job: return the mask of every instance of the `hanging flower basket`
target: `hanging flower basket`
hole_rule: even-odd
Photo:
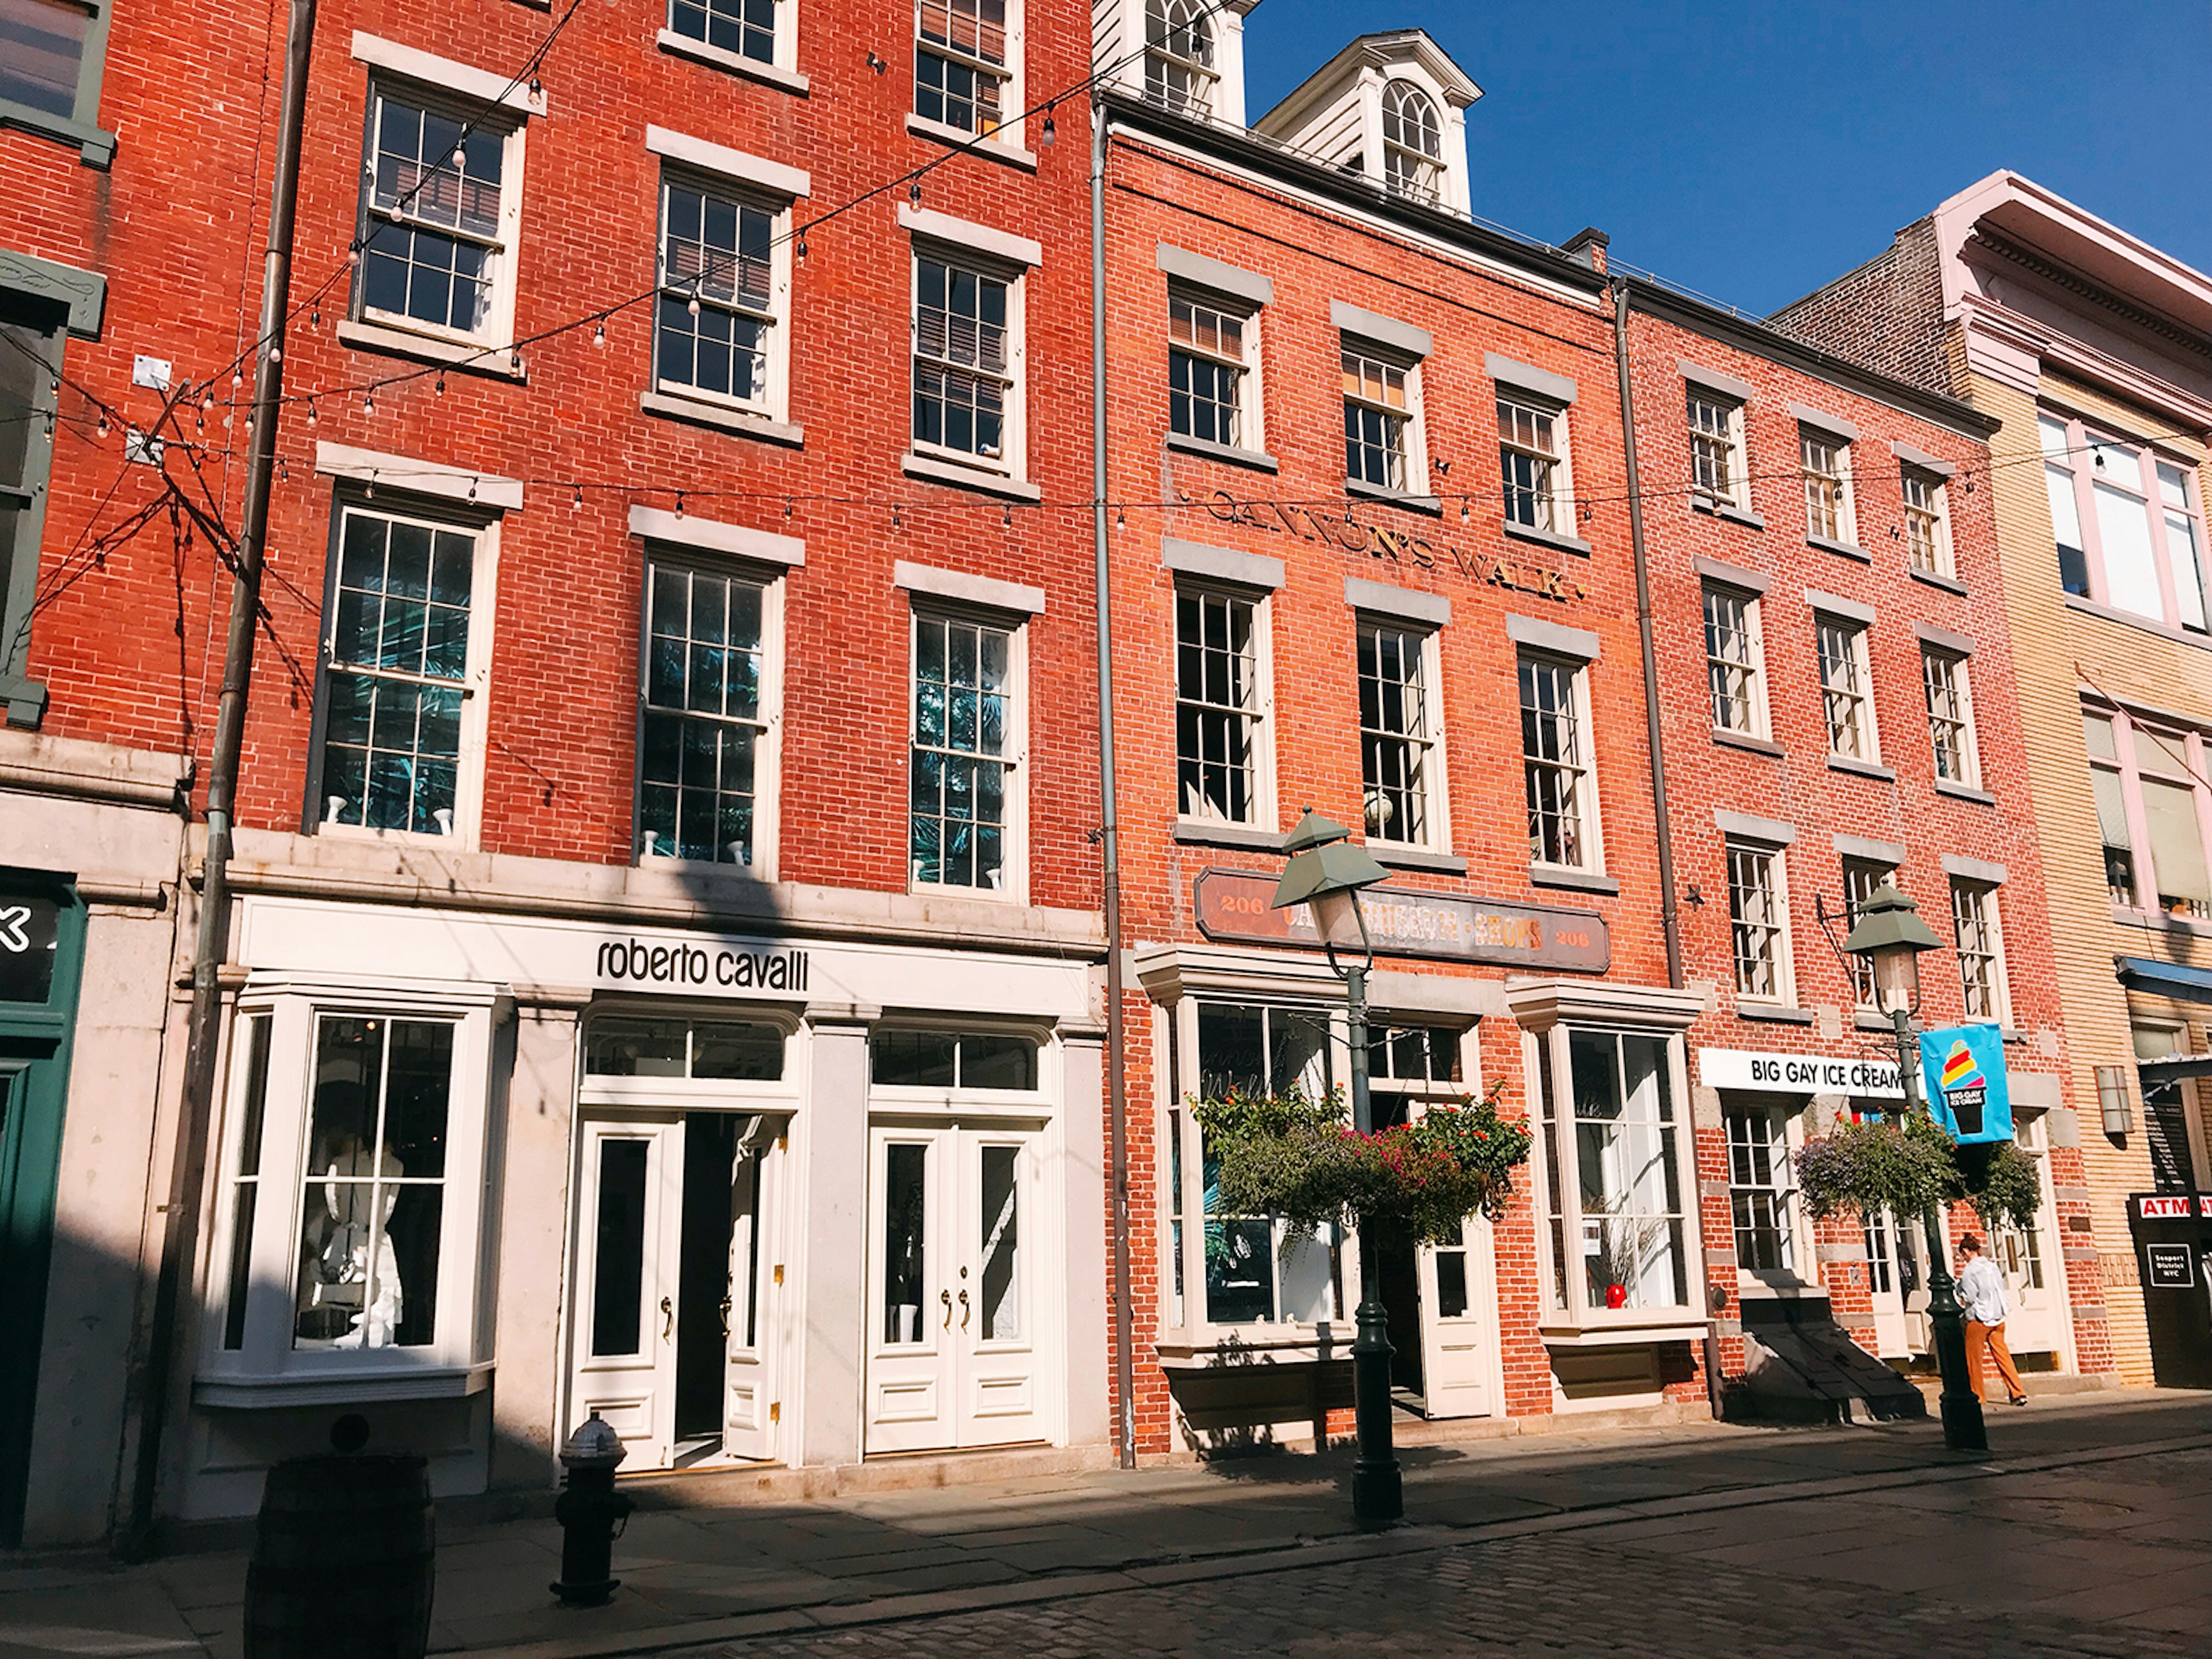
[[[1958,1200],[1969,1201],[1986,1226],[2030,1226],[2040,1206],[2040,1178],[2034,1159],[2009,1141],[1959,1146],[1923,1113],[1914,1113],[1899,1123],[1887,1117],[1840,1123],[1828,1133],[1808,1139],[1795,1156],[1798,1190],[1809,1214],[1821,1220],[1849,1211],[1869,1216],[1887,1210],[1899,1217],[1912,1217]]]
[[[1363,1136],[1350,1126],[1341,1091],[1316,1100],[1295,1090],[1275,1095],[1230,1094],[1192,1103],[1218,1185],[1213,1200],[1222,1214],[1278,1215],[1306,1235],[1330,1224],[1368,1224],[1415,1242],[1457,1243],[1467,1217],[1500,1214],[1512,1191],[1512,1171],[1528,1159],[1532,1139],[1524,1122],[1501,1117],[1496,1104],[1504,1084],[1492,1083],[1482,1098],[1431,1106],[1419,1121]]]

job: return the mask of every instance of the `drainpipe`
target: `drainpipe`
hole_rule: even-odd
[[[1626,278],[1613,277],[1611,285],[1614,305],[1614,328],[1635,578],[1659,874],[1662,890],[1662,921],[1670,988],[1679,989],[1685,985],[1665,769],[1648,554],[1640,483],[1628,335],[1630,287]],[[1701,1343],[1709,1404],[1716,1420],[1723,1416],[1717,1339],[1710,1323]]]
[[[161,1256],[145,1358],[130,1514],[120,1548],[128,1559],[149,1555],[173,1360],[183,1339],[182,1305],[196,1253],[221,1031],[220,968],[228,957],[230,901],[228,872],[275,463],[276,431],[283,390],[282,349],[288,312],[304,109],[316,16],[316,0],[292,0],[266,252],[242,527],[236,548],[224,668],[210,765],[206,844],[191,981],[185,1065]]]
[[[1108,118],[1103,100],[1094,97],[1091,179],[1094,592],[1097,673],[1103,905],[1105,927],[1108,1019],[1106,1064],[1109,1102],[1113,1275],[1113,1360],[1116,1395],[1116,1443],[1121,1467],[1135,1468],[1133,1329],[1128,1203],[1122,939],[1119,881],[1108,495],[1104,173]]]

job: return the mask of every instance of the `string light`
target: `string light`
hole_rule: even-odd
[[[364,392],[362,409],[364,414],[373,416],[374,412],[374,392]]]
[[[912,203],[918,205],[921,199],[921,187],[920,180],[916,179],[909,185],[909,198]]]
[[[600,322],[595,329],[592,343],[595,348],[604,349],[606,343],[606,337],[604,322]]]
[[[580,514],[583,504],[583,496],[580,486],[577,486],[574,491],[572,501],[572,515]]]
[[[437,395],[442,397],[446,391],[446,382],[444,374],[442,371],[438,374],[434,384],[434,391]]]
[[[307,402],[307,422],[311,427],[317,426],[319,420],[319,416],[315,404],[312,398]]]
[[[684,518],[684,492],[678,490],[675,496],[675,516],[678,519]]]
[[[1052,106],[1048,106],[1043,119],[1041,136],[1042,145],[1051,148],[1056,142],[1056,126]]]

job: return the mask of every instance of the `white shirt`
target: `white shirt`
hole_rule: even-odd
[[[1985,1256],[1977,1255],[1966,1265],[1958,1279],[1958,1292],[1965,1318],[1990,1327],[2002,1323],[2007,1312],[2002,1274],[1995,1263]]]

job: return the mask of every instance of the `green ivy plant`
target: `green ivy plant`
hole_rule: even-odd
[[[1915,1112],[1900,1123],[1887,1117],[1840,1122],[1826,1134],[1809,1139],[1795,1156],[1799,1194],[1811,1216],[1823,1219],[1848,1212],[1866,1215],[1887,1209],[1901,1217],[1912,1217],[1956,1200],[1969,1201],[1986,1227],[2032,1225],[2040,1203],[2040,1179],[2034,1159],[2008,1141],[1959,1146],[1924,1114]]]
[[[1419,1121],[1364,1135],[1351,1127],[1341,1091],[1316,1099],[1295,1089],[1271,1096],[1232,1091],[1220,1098],[1192,1102],[1193,1115],[1204,1134],[1215,1208],[1222,1215],[1280,1215],[1297,1234],[1310,1235],[1328,1224],[1370,1224],[1390,1236],[1418,1242],[1456,1243],[1467,1217],[1501,1214],[1512,1190],[1512,1173],[1529,1155],[1532,1138],[1524,1122],[1499,1114],[1503,1080],[1493,1082],[1480,1098],[1431,1106]]]

